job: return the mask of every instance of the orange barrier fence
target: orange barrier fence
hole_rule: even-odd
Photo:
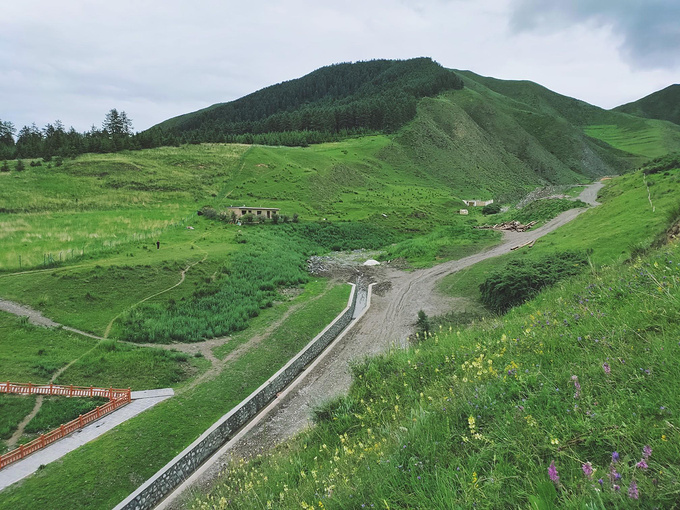
[[[69,397],[101,397],[108,398],[109,402],[57,428],[39,437],[28,443],[0,456],[0,469],[58,440],[130,402],[131,398],[131,389],[107,389],[90,387],[64,386],[51,384],[47,385],[20,384],[7,382],[8,383],[0,383],[0,393],[8,393],[29,395],[33,394],[52,395],[59,395]]]

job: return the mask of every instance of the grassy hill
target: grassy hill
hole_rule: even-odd
[[[166,121],[156,127],[180,136],[190,142],[239,141],[273,146],[315,143],[338,140],[368,132],[390,136],[390,143],[380,152],[371,155],[408,174],[452,188],[456,194],[477,192],[509,199],[538,184],[570,184],[609,174],[618,174],[636,167],[647,159],[680,149],[680,128],[668,123],[604,110],[581,101],[557,94],[535,83],[487,78],[468,71],[449,71],[429,59],[422,58],[405,61],[384,60],[327,66],[299,79],[272,86],[235,101],[216,105]],[[341,168],[339,179],[346,179],[347,173]]]
[[[394,131],[413,118],[417,101],[423,97],[436,95],[445,90],[462,88],[463,84],[459,77],[427,57],[408,60],[375,60],[364,62],[338,64],[321,68],[301,78],[271,86],[229,103],[222,103],[165,121],[151,129],[169,130],[176,135],[183,135],[190,140],[207,141],[234,141],[253,140],[253,135],[269,134],[269,139],[278,140],[274,144],[297,145],[309,139],[328,140],[335,134],[369,131]]]
[[[525,114],[514,116],[523,127],[533,127],[530,132],[538,136],[542,143],[561,160],[573,167],[583,166],[603,169],[610,165],[627,167],[639,165],[647,158],[656,157],[678,150],[678,128],[666,122],[623,114],[616,110],[608,111],[576,99],[561,95],[532,82],[503,80],[479,76],[468,71],[456,71],[465,79],[466,87],[473,88],[478,84],[499,95],[505,100],[510,100],[516,110]]]
[[[680,84],[674,84],[636,101],[619,106],[613,109],[615,111],[629,114],[644,118],[664,120],[680,125]]]

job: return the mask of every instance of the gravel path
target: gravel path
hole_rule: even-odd
[[[525,232],[504,232],[504,240],[500,245],[468,257],[443,263],[431,268],[406,272],[382,265],[364,269],[383,291],[373,293],[370,309],[339,341],[331,346],[320,363],[301,376],[303,380],[293,390],[282,396],[256,424],[227,450],[207,461],[200,474],[171,494],[158,508],[174,510],[184,508],[195,494],[210,488],[218,479],[218,475],[232,459],[250,457],[267,451],[311,425],[310,415],[314,407],[338,395],[347,394],[351,381],[349,363],[405,345],[408,337],[412,333],[417,312],[422,309],[430,316],[449,312],[461,300],[437,294],[436,285],[442,277],[487,259],[509,253],[512,248],[537,239],[573,220],[587,209],[574,209],[565,212],[539,228]],[[598,182],[585,188],[578,198],[589,205],[598,205],[595,199],[603,184]]]

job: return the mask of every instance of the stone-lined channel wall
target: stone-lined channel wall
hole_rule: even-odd
[[[354,314],[357,297],[357,288],[353,283],[348,305],[334,320],[301,351],[267,381],[213,425],[196,440],[117,506],[113,510],[145,510],[154,508],[161,500],[189,477],[198,467],[236,434],[239,430],[265,407],[309,365],[351,322]]]

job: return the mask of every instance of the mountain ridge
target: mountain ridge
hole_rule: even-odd
[[[680,84],[673,84],[665,88],[650,94],[640,99],[614,108],[613,110],[616,111],[646,118],[664,120],[680,125]]]

